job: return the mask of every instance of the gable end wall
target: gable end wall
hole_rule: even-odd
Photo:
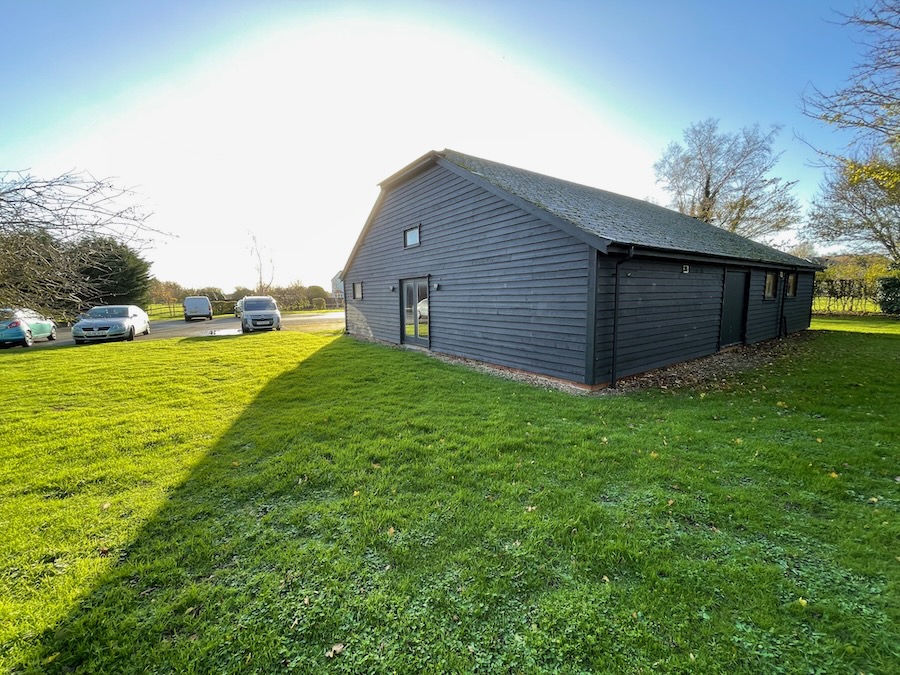
[[[443,167],[434,166],[386,194],[345,276],[347,323],[350,334],[399,344],[401,331],[399,283],[402,279],[427,276],[439,289],[430,291],[430,350],[580,382],[585,381],[585,356],[589,246]],[[403,249],[403,230],[420,224],[421,244],[415,248]],[[352,283],[363,282],[363,300],[352,299]]]

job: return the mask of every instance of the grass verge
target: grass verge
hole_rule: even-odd
[[[0,454],[0,665],[10,672],[671,672],[898,672],[898,430],[895,405],[900,393],[900,325],[856,319],[853,334],[827,324],[793,356],[704,389],[579,398],[486,376],[417,354],[324,334],[289,332],[4,353]]]

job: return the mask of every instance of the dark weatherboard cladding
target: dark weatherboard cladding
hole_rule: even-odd
[[[344,269],[348,333],[362,337],[423,348],[555,377],[590,386],[611,383],[618,378],[713,353],[730,345],[759,341],[808,327],[815,265],[655,205],[447,150],[429,153],[380,184],[382,191]]]

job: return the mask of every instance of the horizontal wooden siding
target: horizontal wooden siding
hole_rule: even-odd
[[[674,363],[714,353],[718,350],[724,271],[723,266],[690,264],[689,273],[684,273],[682,263],[636,258],[622,263],[619,270],[618,328],[616,332],[616,378],[639,373]],[[613,338],[615,303],[615,273],[616,259],[601,255],[598,262],[596,327],[595,378],[597,383],[609,382],[612,376]]]
[[[400,279],[428,276],[431,286],[438,285],[438,290],[430,290],[430,348],[434,351],[456,355],[584,383],[586,326],[588,246],[475,184],[442,167],[435,166],[386,195],[361,246],[345,276],[348,292],[347,317],[349,333],[396,343],[401,339],[399,284]],[[420,225],[420,246],[403,249],[403,230]],[[364,282],[364,300],[353,300],[349,293],[355,280]]]

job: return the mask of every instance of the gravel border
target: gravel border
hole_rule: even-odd
[[[562,380],[449,355],[425,352],[442,361],[467,367],[477,371],[547,389],[553,389],[576,395],[600,396],[621,395],[648,389],[668,390],[685,389],[713,389],[724,385],[733,375],[764,365],[770,365],[780,359],[794,354],[816,336],[807,330],[753,344],[733,347],[709,356],[675,364],[641,374],[620,379],[615,388],[609,387],[593,390]]]

